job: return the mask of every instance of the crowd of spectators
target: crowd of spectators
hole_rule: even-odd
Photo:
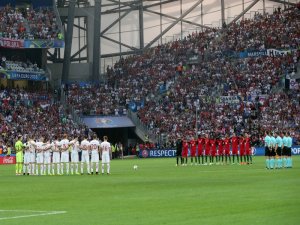
[[[35,63],[32,63],[29,59],[23,60],[20,58],[14,57],[16,58],[7,59],[6,56],[0,54],[0,70],[12,71],[23,72],[29,72],[44,73],[44,70],[38,67],[39,66]]]
[[[80,115],[114,115],[118,116],[127,114],[126,105],[126,99],[119,95],[119,93],[116,93],[115,89],[107,86],[108,85],[98,85],[86,84],[82,87],[76,84],[72,84],[65,91],[67,98],[68,103],[72,105],[76,113]]]
[[[177,136],[195,136],[197,132],[201,135],[210,134],[222,137],[226,134],[250,132],[252,136],[252,140],[258,143],[261,139],[263,131],[292,130],[292,136],[300,140],[300,94],[299,90],[284,91],[280,86],[286,75],[293,71],[296,73],[300,55],[300,11],[296,7],[286,10],[278,10],[273,14],[256,14],[253,19],[246,19],[223,29],[208,29],[199,33],[195,32],[182,39],[167,43],[150,49],[140,55],[135,55],[122,59],[112,67],[107,69],[107,83],[103,84],[79,85],[69,85],[65,92],[68,102],[79,115],[126,115],[131,102],[144,102],[143,107],[138,108],[137,116],[148,129],[150,134],[163,137],[165,142],[173,143]],[[43,135],[50,137],[58,133],[67,133],[74,136],[87,132],[86,128],[73,122],[71,117],[63,117],[63,108],[58,104],[53,103],[48,95],[37,92],[33,93],[22,90],[2,90],[0,94],[1,126],[1,133],[6,141],[10,141],[19,133],[36,136]],[[21,16],[26,19],[34,38],[51,38],[56,27],[54,14],[46,10],[35,11],[31,10],[21,13],[8,8],[8,12],[0,11],[7,18],[9,14]],[[262,56],[245,58],[235,57],[226,53],[244,51],[263,50],[268,48],[294,50],[282,55]],[[196,56],[197,62],[190,63],[190,56]],[[12,23],[14,27],[19,27],[20,18],[17,23]],[[11,19],[0,22],[5,25]],[[261,32],[263,26],[265,32]]]
[[[152,48],[140,55],[134,55],[121,60],[112,67],[107,68],[108,83],[102,86],[93,86],[87,89],[77,87],[68,91],[69,101],[80,113],[91,109],[98,114],[114,114],[119,106],[127,108],[130,101],[137,102],[143,100],[145,106],[139,109],[137,114],[140,119],[148,128],[151,134],[164,137],[166,141],[173,142],[177,136],[194,136],[198,130],[200,134],[208,133],[218,136],[236,132],[240,135],[244,132],[251,132],[253,140],[259,142],[264,129],[273,131],[291,129],[294,135],[299,141],[300,96],[299,90],[286,92],[279,87],[290,72],[297,72],[297,66],[300,55],[300,12],[298,8],[291,8],[286,10],[277,9],[273,14],[261,14],[257,13],[253,19],[246,19],[223,29],[208,29],[199,33],[195,32],[182,39]],[[271,48],[289,51],[287,54],[244,58],[235,57],[226,53],[231,52],[262,50]],[[190,56],[197,56],[198,63],[189,63]],[[104,112],[107,107],[111,109]],[[263,26],[265,32],[261,32]],[[198,119],[196,123],[196,113]]]
[[[12,146],[18,135],[22,134],[25,140],[29,136],[33,138],[38,138],[42,136],[49,140],[53,139],[55,136],[59,136],[65,133],[73,137],[78,136],[86,135],[90,132],[86,127],[75,123],[70,116],[65,114],[63,107],[58,103],[54,103],[52,95],[47,92],[41,91],[27,91],[20,89],[0,89],[0,132],[2,141],[8,145]]]
[[[167,140],[175,140],[177,135],[184,136],[196,134],[196,129],[204,133],[219,135],[229,134],[235,132],[240,133],[249,132],[259,139],[256,135],[259,131],[268,130],[280,130],[290,128],[294,131],[293,135],[299,137],[299,120],[300,116],[299,105],[299,93],[289,94],[274,91],[286,74],[292,71],[296,72],[297,64],[299,60],[300,32],[300,16],[299,9],[294,8],[283,12],[278,10],[272,15],[263,15],[257,14],[253,20],[245,20],[224,31],[212,30],[190,35],[186,38],[155,48],[149,60],[149,54],[134,57],[140,59],[134,61],[130,58],[116,65],[113,73],[109,71],[114,80],[124,79],[127,73],[134,77],[142,73],[145,80],[151,78],[159,84],[160,79],[169,84],[167,93],[154,100],[146,101],[145,107],[139,110],[138,115],[143,123],[156,135],[165,135]],[[295,49],[295,51],[285,55],[267,56],[252,58],[232,58],[225,55],[215,53],[230,50],[238,51],[267,49],[265,48]],[[162,58],[169,61],[169,65],[163,62],[163,66],[170,65],[162,74],[158,70],[154,75],[149,73],[143,64],[145,57],[150,63],[149,67],[157,69],[161,66],[156,61]],[[202,60],[199,64],[177,70],[175,77],[174,68],[188,64],[188,57],[190,53],[197,53]],[[219,96],[238,96],[239,102],[222,102]],[[268,25],[266,36],[272,35],[271,40],[261,35],[260,24]],[[196,124],[196,108],[199,104],[198,121]],[[230,42],[237,36],[239,44]],[[147,84],[139,83],[138,86],[147,87]],[[209,57],[209,52],[214,53],[214,57]],[[171,72],[169,77],[163,76]],[[149,90],[157,90],[155,87]]]
[[[60,30],[58,24],[56,20],[56,16],[52,8],[38,8],[34,9],[30,8],[15,8],[8,5],[6,7],[0,8],[0,37],[14,39],[28,39],[32,40],[37,39],[55,39],[60,38]]]

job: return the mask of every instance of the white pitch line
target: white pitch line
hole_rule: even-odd
[[[63,214],[67,212],[65,211],[40,211],[24,210],[0,210],[0,212],[35,212],[40,214],[34,214],[18,216],[10,217],[0,217],[0,221],[1,220],[16,219],[21,218],[34,217],[50,215]]]

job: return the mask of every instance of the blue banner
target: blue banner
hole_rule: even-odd
[[[141,150],[139,154],[139,157],[142,158],[162,158],[175,157],[176,155],[176,150],[174,149],[149,149],[145,150]],[[257,156],[264,156],[265,154],[265,148],[263,147],[252,147],[252,155]],[[293,146],[292,149],[292,155],[300,155],[300,146]]]
[[[131,120],[131,119],[126,116],[97,116],[95,117],[82,117],[83,122],[90,128],[114,128],[131,127],[135,127],[134,123]]]
[[[64,48],[65,44],[64,40],[25,40],[24,43],[24,48]]]
[[[172,149],[162,149],[164,150],[156,149],[150,149],[148,150],[144,150],[140,151],[139,156],[139,157],[144,158],[156,158],[171,157],[175,157],[176,155],[176,150]]]
[[[130,111],[136,112],[141,108],[145,107],[144,106],[144,100],[140,100],[142,101],[131,101],[129,104],[129,108],[132,110]]]
[[[11,71],[4,70],[0,70],[0,77],[5,79],[18,80],[24,80],[41,81],[47,81],[47,78],[44,73],[27,72]]]

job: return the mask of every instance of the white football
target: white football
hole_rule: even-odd
[[[135,164],[133,167],[134,170],[137,170],[138,168],[137,164],[136,166]]]

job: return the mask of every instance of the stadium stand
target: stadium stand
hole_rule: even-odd
[[[8,5],[5,7],[0,8],[0,19],[1,17],[0,26],[0,37],[4,38],[17,39],[27,39],[31,40],[40,39],[60,39],[60,30],[58,25],[56,21],[56,16],[52,8],[48,7],[30,8],[23,8],[17,9]]]
[[[8,60],[6,57],[6,56],[0,54],[0,70],[14,71],[23,72],[29,72],[44,73],[44,70],[40,68],[36,65],[38,64],[30,62],[27,58],[26,62],[19,60]]]
[[[300,36],[300,13],[298,8],[292,8],[282,11],[278,9],[272,14],[263,15],[256,13],[253,19],[245,19],[224,30],[213,29],[191,34],[183,39],[172,42],[152,48],[143,54],[131,56],[121,60],[112,67],[107,69],[108,85],[96,86],[87,89],[78,87],[68,92],[69,102],[81,113],[91,99],[108,100],[110,109],[103,113],[99,101],[93,112],[97,114],[115,114],[115,110],[120,106],[128,108],[131,101],[137,102],[144,101],[145,106],[138,109],[138,116],[153,135],[165,135],[167,140],[173,141],[177,135],[196,135],[196,105],[200,104],[199,119],[197,129],[205,133],[214,133],[220,135],[235,132],[240,133],[247,131],[251,133],[253,139],[260,140],[259,134],[265,130],[292,129],[295,136],[299,137],[299,124],[300,112],[299,101],[300,97],[299,90],[286,92],[282,90],[284,76],[292,72],[297,72],[297,68],[300,54],[299,50]],[[263,51],[267,49],[284,50],[285,54],[263,54],[256,57],[237,57],[236,53],[247,51]],[[200,57],[200,64],[189,63],[191,56]],[[272,118],[277,118],[272,124],[268,121]],[[262,26],[266,31],[263,36],[261,32]],[[91,103],[89,107],[93,107],[95,103]]]
[[[61,135],[65,133],[69,134],[71,136],[79,136],[89,133],[88,129],[84,126],[76,124],[71,118],[71,117],[65,114],[63,107],[59,104],[53,102],[52,94],[42,91],[27,91],[20,89],[2,89],[0,92],[0,132],[4,141],[4,143],[12,145],[16,139],[18,134],[24,135],[24,138],[29,137],[39,137],[41,136],[46,137],[47,140],[51,139],[56,135]]]

